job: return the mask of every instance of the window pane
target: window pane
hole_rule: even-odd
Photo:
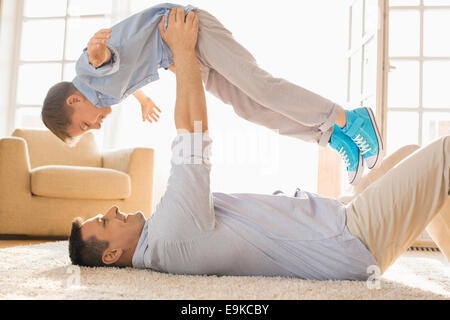
[[[450,62],[436,61],[431,61],[429,62],[424,62],[424,68],[423,101],[424,107],[450,107],[450,92],[449,88],[450,78]]]
[[[394,11],[390,11],[389,34],[389,52],[390,56],[418,56],[420,53],[420,16],[418,10],[414,10],[404,11],[396,10]]]
[[[425,112],[423,119],[423,141],[424,145],[429,143],[444,135],[450,135],[450,113],[437,113]]]
[[[49,20],[27,21],[23,23],[23,29],[21,43],[21,51],[20,58],[25,61],[36,60],[61,60],[63,51],[64,29],[64,19]]]
[[[362,106],[371,108],[373,111],[375,115],[377,111],[376,104],[376,95],[370,95],[362,101]]]
[[[69,15],[75,16],[86,15],[111,14],[112,10],[112,0],[71,0],[69,4],[69,10],[68,8]]]
[[[364,73],[363,94],[365,95],[372,94],[376,94],[376,88],[377,66],[377,47],[376,38],[372,38],[364,47]]]
[[[391,154],[400,148],[406,145],[411,144],[418,144],[418,113],[412,112],[394,112],[390,111],[392,112],[388,112],[387,121],[387,155]]]
[[[41,108],[35,107],[21,107],[23,108],[19,108],[16,112],[16,120],[15,127],[18,128],[35,128],[39,129],[41,128],[45,128],[45,126],[42,121],[41,118]]]
[[[69,18],[67,28],[68,26],[68,41],[66,41],[66,60],[77,60],[80,56],[82,54],[82,50],[87,47],[87,44],[92,36],[101,29],[112,27],[110,25],[110,18]]]
[[[391,64],[396,69],[389,72],[388,89],[388,107],[419,107],[419,62],[413,61],[392,61]]]
[[[450,0],[424,0],[424,5],[429,6],[437,6],[450,5]]]
[[[368,0],[366,0],[365,3],[365,30],[364,28],[365,34],[369,34],[376,31],[378,27],[378,1]]]
[[[450,10],[426,10],[424,13],[424,56],[450,56],[450,42],[445,40],[450,38]]]
[[[420,5],[420,0],[390,0],[389,2],[390,6],[409,6]]]
[[[75,65],[77,65],[74,63],[68,63],[64,65],[64,70],[63,81],[72,81],[76,75]]]
[[[45,17],[66,16],[66,0],[25,0],[24,7],[24,17]]]
[[[26,64],[19,66],[18,77],[17,103],[21,104],[42,105],[46,95],[51,86],[52,86],[61,80],[61,64],[53,63],[49,63],[45,64]]]
[[[361,96],[361,69],[362,51],[360,50],[351,57],[350,61],[350,93],[349,102],[359,105]]]
[[[361,39],[362,39],[363,25],[363,1],[361,0],[357,0],[353,5],[351,8],[352,25],[351,30],[352,34],[351,39],[351,48],[355,48],[360,45]]]

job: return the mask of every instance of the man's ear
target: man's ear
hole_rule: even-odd
[[[123,253],[123,250],[121,249],[108,249],[106,250],[105,250],[102,256],[102,262],[107,265],[113,264],[117,262],[119,260]]]

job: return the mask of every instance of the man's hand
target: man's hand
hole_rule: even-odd
[[[185,53],[186,51],[195,52],[195,47],[197,42],[199,21],[198,18],[192,10],[185,18],[185,12],[183,8],[172,8],[169,14],[167,31],[164,31],[165,18],[164,15],[158,26],[162,38],[168,45],[173,52],[174,56],[180,53]]]
[[[106,40],[111,38],[110,32],[111,34],[112,30],[110,29],[101,29],[92,37],[88,43],[87,47],[87,51],[90,63],[96,68],[103,64],[107,62],[111,59],[111,54],[110,50],[106,47]]]

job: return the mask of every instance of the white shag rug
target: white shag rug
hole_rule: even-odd
[[[80,300],[119,299],[220,300],[292,300],[341,299],[350,300],[373,299],[443,299],[450,300],[450,265],[439,252],[421,252],[409,251],[402,255],[390,269],[384,274],[379,282],[379,289],[369,289],[367,282],[347,281],[317,281],[287,278],[249,277],[185,276],[164,274],[149,270],[96,268],[78,268],[70,265],[67,240],[34,245],[13,247],[0,249],[0,299],[76,299]],[[372,281],[371,285],[378,284]]]

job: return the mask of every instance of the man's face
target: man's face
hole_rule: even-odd
[[[86,98],[80,94],[73,94],[66,100],[67,104],[73,108],[72,123],[68,131],[68,133],[71,137],[75,137],[79,136],[88,131],[92,129],[101,129],[102,123],[103,121],[112,111],[111,107],[107,107],[99,108],[94,105]]]
[[[118,206],[114,206],[108,210],[106,214],[100,214],[92,218],[85,221],[82,225],[81,231],[82,239],[85,241],[94,236],[99,240],[109,242],[109,249],[134,250],[136,247],[146,220],[145,216],[140,212],[132,214],[125,214],[119,211]]]

